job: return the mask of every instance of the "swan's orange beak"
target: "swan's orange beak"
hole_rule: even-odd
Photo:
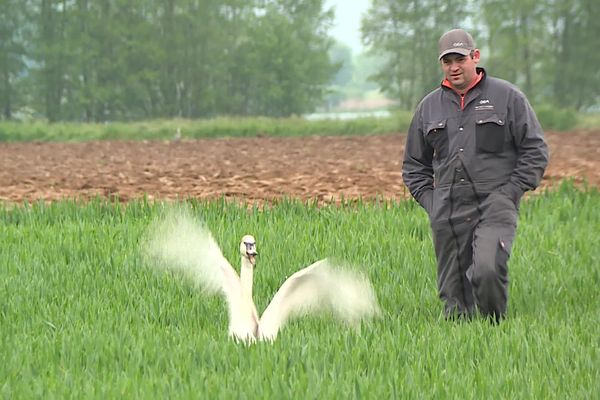
[[[256,252],[252,252],[254,253],[247,253],[247,255],[251,264],[254,266],[255,266],[256,262],[256,256],[258,256],[258,253]]]
[[[245,246],[245,253],[249,260],[252,266],[253,265],[254,266],[256,262],[256,256],[259,254],[256,250],[256,246],[253,240],[252,242],[247,241],[249,242],[244,241],[243,243]]]

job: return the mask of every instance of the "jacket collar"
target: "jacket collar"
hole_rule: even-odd
[[[467,93],[481,82],[485,80],[486,74],[486,73],[485,69],[480,67],[476,67],[476,71],[477,73],[476,77],[463,94],[464,95],[468,94]],[[450,89],[460,95],[451,85],[449,81],[446,79],[444,79],[441,84],[442,87],[445,87]]]

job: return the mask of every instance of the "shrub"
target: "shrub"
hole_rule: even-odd
[[[541,125],[545,130],[566,131],[575,128],[578,122],[578,115],[575,110],[567,108],[559,108],[549,105],[542,105],[535,108],[536,113]]]

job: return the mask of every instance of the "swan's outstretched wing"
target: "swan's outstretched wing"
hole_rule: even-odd
[[[239,329],[235,325],[240,321],[246,321],[241,295],[241,285],[240,280],[235,270],[225,258],[209,230],[204,224],[195,220],[186,210],[182,209],[168,213],[151,224],[145,243],[145,252],[152,264],[162,268],[181,272],[208,293],[222,293],[227,301],[229,312],[229,322],[230,334],[235,335]]]
[[[156,266],[167,269],[181,272],[201,287],[210,293],[229,290],[231,286],[239,285],[239,279],[234,269],[224,257],[218,245],[213,238],[208,228],[202,223],[195,220],[186,209],[178,209],[174,211],[170,211],[150,224],[144,245],[145,254],[149,256],[149,260]]]
[[[322,311],[330,311],[341,320],[353,324],[363,318],[370,317],[380,312],[375,293],[368,279],[360,274],[335,266],[327,259],[323,259],[295,273],[286,280],[275,295],[261,317],[259,324],[259,339],[274,340],[282,326],[291,318],[298,315]]]

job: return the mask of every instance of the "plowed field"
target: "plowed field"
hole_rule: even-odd
[[[64,198],[117,197],[123,202],[146,195],[153,199],[196,198],[217,198],[222,196],[253,201],[266,201],[283,197],[314,199],[324,202],[380,196],[389,199],[407,197],[407,191],[401,181],[401,164],[405,135],[397,134],[374,136],[281,138],[263,137],[254,138],[132,142],[112,141],[73,143],[0,143],[0,200],[15,202],[42,200],[50,201]],[[585,180],[592,186],[600,187],[600,131],[590,132],[546,133],[551,153],[551,160],[542,183],[542,187],[553,185],[562,178],[571,177],[577,182]]]

